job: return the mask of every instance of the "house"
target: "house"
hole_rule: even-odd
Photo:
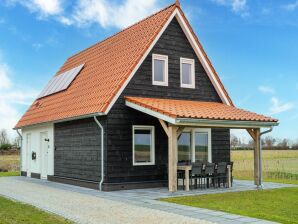
[[[230,162],[230,128],[245,128],[255,140],[255,184],[261,185],[260,128],[266,127],[270,128],[279,124],[276,119],[243,110],[235,107],[183,12],[178,1],[175,3],[114,35],[70,57],[66,61],[15,126],[22,134],[21,175],[94,188],[107,191],[122,189],[168,186],[170,191],[177,191],[177,162],[181,161]]]

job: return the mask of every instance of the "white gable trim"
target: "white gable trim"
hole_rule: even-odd
[[[141,59],[132,71],[130,75],[125,81],[124,83],[119,90],[107,108],[105,112],[105,114],[108,114],[110,110],[115,103],[132,78],[144,61],[150,52],[162,35],[172,20],[176,14],[178,10],[176,9],[169,18],[168,20],[158,34],[155,39],[142,57]]]
[[[174,17],[176,17],[181,27],[188,39],[197,55],[213,85],[222,100],[224,104],[230,105],[230,103],[222,88],[218,82],[215,75],[212,70],[203,53],[197,44],[194,37],[190,31],[178,9],[175,9],[170,17],[158,34],[155,39],[151,44],[131,73],[127,79],[125,81],[121,87],[108,106],[104,114],[108,114],[110,110],[113,106],[130,81],[150,52],[162,35]]]
[[[216,90],[222,101],[224,103],[230,106],[231,106],[229,101],[223,90],[221,86],[216,78],[216,76],[210,66],[205,56],[195,40],[195,38],[189,29],[189,27],[187,26],[185,21],[178,9],[177,12],[176,17],[180,25],[191,45],[196,53],[208,76]]]

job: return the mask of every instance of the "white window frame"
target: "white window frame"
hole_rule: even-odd
[[[154,165],[155,165],[155,127],[153,126],[135,125],[133,125],[132,132],[132,138],[133,160],[133,166]],[[151,142],[150,153],[150,157],[152,161],[150,162],[136,162],[135,159],[135,138],[134,133],[135,135],[135,130],[150,130],[151,132]]]
[[[168,86],[168,57],[167,55],[153,54],[152,55],[152,83],[153,85],[164,86]],[[165,80],[161,82],[162,81],[155,81],[154,78],[155,77],[154,70],[154,60],[161,60],[165,62],[165,72],[164,70],[165,74]]]
[[[180,83],[182,88],[195,88],[195,60],[193,59],[184,58],[180,58]],[[182,72],[183,72],[182,68],[182,64],[190,64],[191,66],[191,82],[193,83],[189,84],[186,84],[182,83],[182,74],[183,76]]]
[[[192,162],[195,162],[195,134],[196,132],[203,133],[207,133],[208,135],[208,162],[212,163],[212,144],[211,133],[211,129],[209,128],[186,128],[182,131],[185,132],[191,133],[191,153],[192,159],[191,157]]]

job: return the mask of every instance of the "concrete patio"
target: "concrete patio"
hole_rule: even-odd
[[[167,188],[159,188],[117,191],[113,192],[102,192],[95,190],[36,179],[21,177],[8,177],[4,178],[0,178],[0,195],[33,205],[44,210],[57,214],[79,223],[174,223],[270,223],[268,221],[204,209],[185,206],[158,201],[157,198],[191,195],[209,194],[236,191],[257,190],[251,181],[235,181],[232,188],[205,189],[203,190],[198,189],[187,192],[181,190],[174,193],[169,193]],[[294,186],[293,185],[270,183],[265,183],[264,189],[269,189]]]

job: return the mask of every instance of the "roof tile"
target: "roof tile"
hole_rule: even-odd
[[[206,119],[224,120],[245,121],[272,122],[278,122],[278,120],[270,117],[258,114],[241,109],[221,103],[214,102],[192,101],[184,100],[164,99],[150,98],[134,97],[130,97],[128,96],[124,98],[128,101],[159,113],[169,116],[173,118],[183,118]]]

